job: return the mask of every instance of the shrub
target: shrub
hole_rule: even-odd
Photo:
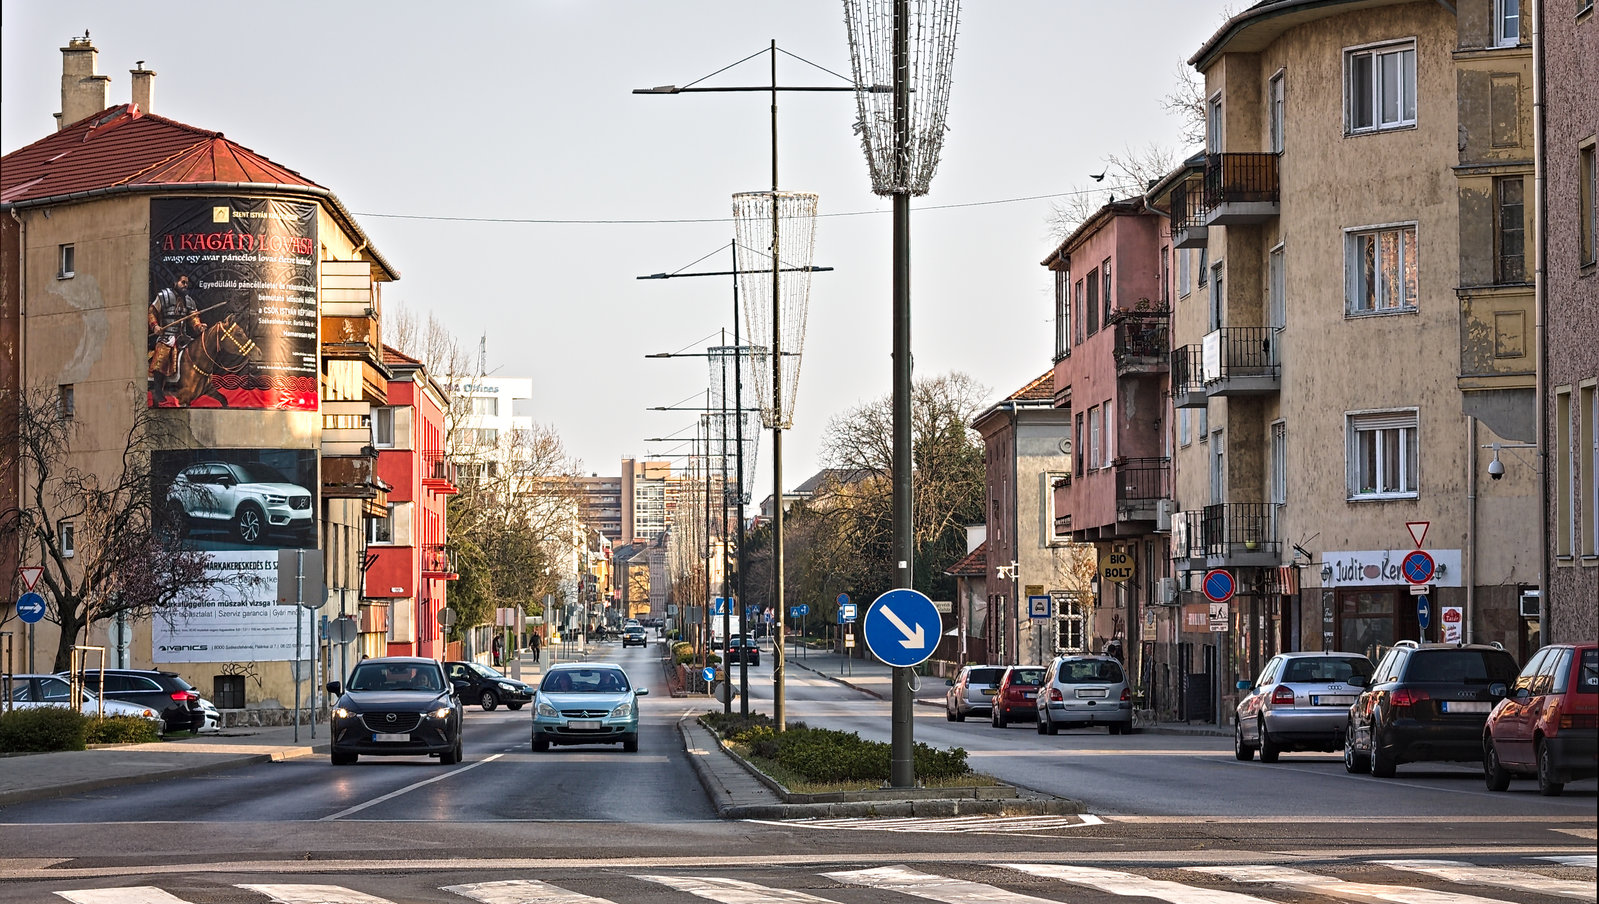
[[[79,713],[63,707],[41,707],[29,709],[19,709],[0,714],[0,752],[44,752],[85,749],[88,719]]]
[[[87,718],[86,743],[91,744],[147,743],[160,741],[160,723],[136,716],[113,716],[104,718]]]
[[[701,717],[702,722],[730,742],[744,745],[752,756],[773,761],[809,781],[819,783],[858,782],[887,782],[892,776],[892,747],[889,743],[864,741],[856,733],[808,727],[802,722],[790,723],[784,733],[778,734],[770,717],[752,712],[749,717],[712,711]],[[913,769],[917,778],[924,781],[942,781],[961,777],[970,773],[964,748],[939,750],[918,742],[913,749]]]

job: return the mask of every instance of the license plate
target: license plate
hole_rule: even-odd
[[[596,720],[574,720],[568,722],[566,727],[571,730],[597,730],[602,727],[601,722]]]
[[[1311,705],[1324,706],[1348,706],[1353,704],[1355,700],[1354,696],[1338,695],[1312,695],[1311,700]]]
[[[1492,707],[1489,703],[1476,701],[1441,701],[1441,711],[1447,713],[1485,713],[1490,711]]]
[[[401,733],[376,733],[374,736],[374,742],[405,742],[410,740],[410,735]]]
[[[982,693],[987,696],[992,696],[997,694],[999,690],[990,688],[991,689],[983,689]]]
[[[1107,695],[1107,690],[1102,688],[1097,689],[1077,689],[1075,696],[1079,698],[1105,698]]]
[[[1031,692],[1027,692],[1023,695],[1025,699],[1032,700],[1036,698],[1036,693]]]

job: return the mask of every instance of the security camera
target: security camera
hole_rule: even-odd
[[[1496,457],[1488,464],[1487,471],[1490,478],[1496,481],[1502,479],[1505,469],[1501,461]]]

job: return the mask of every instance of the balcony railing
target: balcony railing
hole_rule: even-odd
[[[1164,312],[1129,311],[1113,314],[1114,334],[1113,354],[1120,374],[1136,371],[1157,372],[1166,368],[1169,351],[1169,315]]]
[[[1173,514],[1170,542],[1171,558],[1179,563],[1179,569],[1186,564],[1189,568],[1202,567],[1205,554],[1205,548],[1201,529],[1202,513],[1198,511],[1183,511]]]
[[[457,465],[442,452],[424,452],[421,457],[422,481],[424,486],[438,493],[446,495],[459,493],[459,478]]]
[[[1204,205],[1207,210],[1206,221],[1208,225],[1226,225],[1259,222],[1278,214],[1280,193],[1278,155],[1271,153],[1214,153],[1207,156],[1204,178]]]
[[[1208,397],[1204,386],[1202,348],[1191,345],[1171,350],[1170,383],[1174,407],[1181,408],[1201,408],[1206,406]]]
[[[447,580],[456,580],[459,576],[455,551],[445,544],[428,544],[420,547],[421,571],[425,577],[440,578]]]
[[[1200,521],[1200,537],[1207,560],[1224,564],[1261,564],[1268,561],[1275,564],[1279,550],[1279,545],[1276,535],[1275,505],[1259,503],[1222,503],[1204,506]],[[1245,561],[1258,557],[1262,562]]]
[[[1213,331],[1204,338],[1202,349],[1203,377],[1206,390],[1212,396],[1257,395],[1280,391],[1280,375],[1276,347],[1276,330],[1269,327],[1232,327]]]
[[[1207,214],[1201,180],[1189,178],[1173,187],[1170,194],[1171,214],[1171,228],[1176,248],[1204,247],[1208,241]]]
[[[1118,458],[1113,464],[1117,481],[1116,488],[1118,507],[1128,504],[1152,507],[1157,500],[1169,498],[1171,478],[1170,459],[1164,457]]]

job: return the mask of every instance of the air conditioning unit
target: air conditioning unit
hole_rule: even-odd
[[[1175,605],[1178,598],[1178,587],[1177,580],[1172,577],[1161,577],[1157,585],[1157,603],[1164,605]]]
[[[1170,532],[1172,519],[1176,509],[1175,500],[1167,499],[1156,500],[1156,532]]]
[[[1541,590],[1522,590],[1520,598],[1520,615],[1524,618],[1538,618],[1540,614]]]

